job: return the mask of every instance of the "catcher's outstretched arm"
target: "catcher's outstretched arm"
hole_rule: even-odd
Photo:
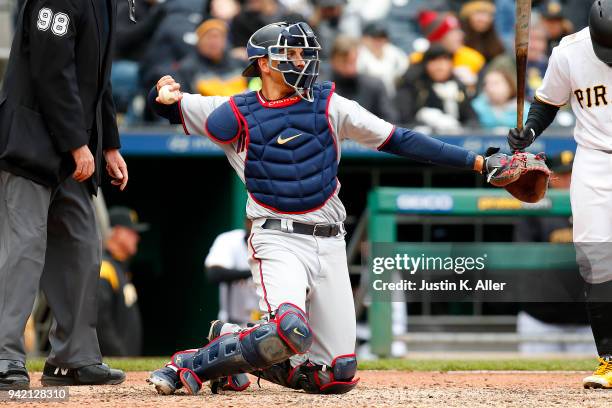
[[[398,127],[393,131],[389,137],[378,149],[379,150],[405,157],[413,160],[440,165],[472,170],[481,170],[475,168],[475,163],[479,156],[473,152],[454,145],[448,144],[436,139],[412,130]]]

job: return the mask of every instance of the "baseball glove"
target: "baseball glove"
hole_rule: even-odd
[[[535,203],[541,200],[546,193],[551,172],[545,163],[545,157],[542,152],[536,155],[524,152],[517,152],[510,156],[503,153],[499,153],[499,148],[488,148],[485,160],[485,174],[489,183],[498,187],[503,187],[515,197],[521,201],[529,203]]]

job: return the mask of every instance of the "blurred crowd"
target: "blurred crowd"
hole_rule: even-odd
[[[162,75],[171,74],[181,83],[183,91],[205,95],[230,95],[259,87],[258,79],[248,80],[240,75],[246,63],[246,42],[255,30],[271,21],[308,21],[319,37],[322,48],[321,79],[335,80],[338,93],[355,100],[374,113],[390,121],[441,133],[460,133],[466,128],[485,128],[488,132],[515,126],[517,92],[514,55],[514,0],[317,0],[136,0],[137,25],[120,17],[112,77],[114,97],[124,126],[156,121],[145,105],[145,93]],[[534,10],[532,17],[527,74],[527,106],[542,80],[552,48],[565,36],[588,26],[588,13],[592,0],[533,0]],[[570,112],[558,116],[557,126],[574,126]],[[127,2],[121,1],[118,14],[128,16]]]

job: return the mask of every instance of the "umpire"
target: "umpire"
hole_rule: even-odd
[[[22,336],[40,283],[55,318],[49,337],[51,348],[41,381],[45,385],[118,384],[125,380],[124,372],[103,365],[96,334],[98,277],[100,269],[101,245],[95,220],[92,197],[97,192],[104,159],[113,184],[123,190],[128,182],[127,167],[119,152],[120,144],[109,80],[112,58],[117,0],[25,0],[20,10],[3,87],[0,93],[0,389],[29,388]]]

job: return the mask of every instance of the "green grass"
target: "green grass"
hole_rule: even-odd
[[[531,358],[519,359],[473,359],[453,359],[449,360],[439,359],[385,359],[369,361],[363,361],[359,363],[359,370],[390,370],[413,371],[429,371],[496,370],[545,371],[590,371],[594,369],[596,364],[595,359],[535,359]],[[168,361],[167,357],[152,357],[148,358],[109,358],[104,361],[112,367],[126,371],[151,371],[163,366]],[[42,371],[45,359],[37,358],[28,360],[28,370],[33,371]]]
[[[503,359],[488,359],[484,360],[472,359],[452,359],[448,360],[438,359],[385,359],[360,362],[359,368],[363,370],[390,370],[413,371],[457,371],[490,370],[496,371],[507,370],[534,371],[592,371],[596,366],[596,359],[534,359],[530,358],[522,359]]]
[[[169,361],[169,357],[145,357],[141,358],[107,358],[103,361],[113,368],[121,369],[125,371],[152,371],[165,365]],[[27,368],[31,371],[42,371],[45,360],[44,358],[35,358],[27,361]]]

